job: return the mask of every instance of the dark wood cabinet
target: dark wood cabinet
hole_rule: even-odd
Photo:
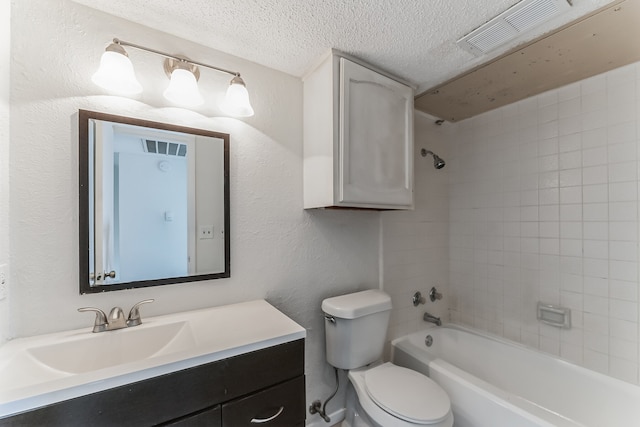
[[[298,340],[187,369],[64,401],[5,418],[0,420],[0,426],[69,426],[74,425],[109,426],[218,426],[235,427],[255,425],[250,419],[262,421],[261,426],[304,426],[305,416],[304,340]]]

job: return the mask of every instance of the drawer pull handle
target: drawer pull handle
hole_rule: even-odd
[[[271,421],[278,417],[285,410],[284,406],[281,406],[277,412],[272,416],[268,418],[252,418],[250,422],[255,424],[266,423]]]

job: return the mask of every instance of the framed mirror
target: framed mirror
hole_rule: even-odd
[[[221,133],[95,112],[79,110],[79,280],[81,294],[188,282],[230,277],[229,194],[229,135]]]

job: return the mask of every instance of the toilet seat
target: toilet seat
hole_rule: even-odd
[[[383,410],[396,417],[411,423],[423,425],[438,424],[450,416],[451,403],[449,397],[439,385],[425,375],[409,369],[397,366],[388,362],[368,370],[364,374],[364,387],[369,397]]]

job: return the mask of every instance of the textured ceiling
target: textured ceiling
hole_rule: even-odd
[[[457,47],[455,43],[458,39],[515,4],[517,0],[254,0],[236,1],[232,0],[73,0],[85,5],[296,76],[303,76],[321,55],[332,47],[360,58],[415,84],[420,92],[493,58],[509,49],[573,20],[613,1],[611,0],[573,0],[573,6],[568,13],[484,57],[477,58]]]

